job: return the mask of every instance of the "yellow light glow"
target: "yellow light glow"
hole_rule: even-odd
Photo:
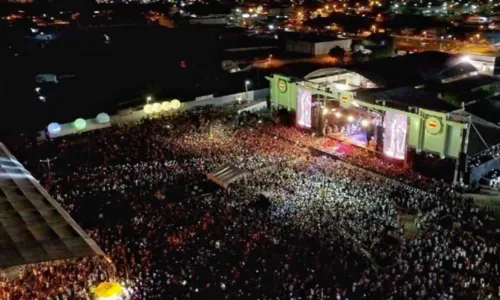
[[[115,282],[105,282],[98,285],[94,292],[97,297],[100,298],[106,298],[117,297],[121,295],[123,289],[121,285]]]
[[[153,106],[153,112],[157,113],[161,111],[162,109],[162,107],[160,103],[154,103]]]
[[[167,101],[163,101],[161,105],[163,110],[165,111],[169,111],[171,109],[171,105],[170,102]]]
[[[177,99],[175,99],[171,101],[171,107],[174,109],[179,109],[181,105],[181,102]]]
[[[367,127],[369,125],[369,121],[365,119],[364,118],[361,122],[361,126],[363,127]]]
[[[153,106],[150,104],[148,104],[144,106],[144,109],[143,109],[146,114],[151,114],[153,111]]]
[[[340,118],[342,115],[340,112],[336,112],[335,114],[336,118]]]
[[[353,122],[354,121],[354,117],[351,115],[350,114],[347,118],[348,122]]]

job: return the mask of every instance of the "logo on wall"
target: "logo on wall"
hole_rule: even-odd
[[[343,93],[338,96],[340,96],[340,100],[339,102],[342,107],[347,108],[350,106],[351,95],[347,93]]]
[[[442,121],[435,117],[428,117],[426,121],[426,130],[431,134],[437,134],[441,132],[442,128]]]
[[[285,80],[281,79],[278,82],[278,89],[281,93],[285,93],[287,90],[287,82]]]

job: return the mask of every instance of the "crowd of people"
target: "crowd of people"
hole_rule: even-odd
[[[338,160],[309,148],[321,149],[322,139],[270,121],[248,120],[248,126],[236,126],[227,109],[205,107],[194,110],[141,120],[136,123],[114,127],[17,149],[16,155],[40,180],[54,197],[90,235],[116,265],[115,280],[124,281],[133,292],[128,297],[135,299],[466,299],[484,299],[500,297],[498,230],[493,221],[466,199],[446,186],[441,186],[401,167],[393,169],[374,157],[359,150]],[[228,163],[253,173],[246,181],[231,184],[228,189],[222,189],[207,181],[206,174]],[[77,269],[67,282],[56,281],[62,286],[74,287],[73,299],[91,297],[91,285],[84,270]],[[36,278],[6,282],[14,290]],[[64,299],[66,291],[46,295],[46,299]],[[50,171],[39,159],[52,158]],[[377,174],[362,171],[359,167],[377,170]]]
[[[0,299],[5,300],[58,299],[64,300],[77,299],[92,299],[89,289],[108,279],[111,273],[107,264],[103,261],[96,258],[90,258],[86,257],[52,262],[46,262],[22,266],[11,271],[9,275],[1,274],[0,279]]]
[[[342,152],[342,159],[348,163],[376,173],[405,183],[411,185],[432,190],[441,189],[447,185],[444,182],[425,177],[409,169],[400,163],[390,163],[385,160],[378,158],[371,152],[363,149],[359,147],[351,146],[348,151]],[[297,142],[305,146],[330,152],[333,147],[332,143],[338,143],[340,147],[344,147],[344,143],[340,141],[336,141],[329,137],[319,137],[296,127],[287,126],[273,122],[269,122],[258,124],[254,122],[251,125],[261,127],[266,132],[283,137],[290,141]]]
[[[470,157],[469,158],[468,162],[469,168],[477,167],[486,162],[492,159],[494,159],[500,157],[500,146],[498,145],[494,145],[496,146],[492,146],[486,150],[475,155]]]

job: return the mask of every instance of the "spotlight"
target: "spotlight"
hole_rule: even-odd
[[[471,63],[471,59],[470,56],[463,56],[460,58],[460,62],[467,63]]]
[[[340,112],[336,112],[335,114],[336,118],[340,118],[342,115]]]
[[[363,127],[367,127],[369,125],[369,121],[365,119],[364,118],[361,122],[361,126]]]
[[[350,114],[347,118],[348,122],[353,122],[354,121],[354,117],[351,115]]]
[[[323,108],[323,115],[327,115],[328,111],[328,109],[327,108]]]

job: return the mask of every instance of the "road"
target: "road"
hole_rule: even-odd
[[[412,37],[394,36],[397,50],[418,51],[439,51],[451,53],[486,55],[493,55],[499,50],[493,46],[477,44],[445,39],[436,39],[428,38],[424,39],[420,37]],[[318,57],[292,58],[283,58],[273,57],[270,59],[255,61],[244,70],[248,70],[254,68],[278,68],[290,63],[311,63],[332,65],[336,63],[335,59],[328,56],[322,56]],[[241,63],[247,63],[250,61],[238,61]],[[346,57],[346,61],[349,61],[349,57]]]
[[[331,65],[337,62],[335,59],[328,56],[319,56],[321,57],[316,57],[294,58],[278,58],[274,57],[272,58],[254,62],[251,66],[251,68],[278,68],[283,66],[287,64],[296,63],[305,63],[326,64]]]
[[[430,51],[430,50],[447,52],[452,53],[484,55],[492,55],[498,50],[493,46],[474,43],[462,42],[457,40],[428,38],[416,37],[412,37],[394,36],[397,50],[422,51]]]

